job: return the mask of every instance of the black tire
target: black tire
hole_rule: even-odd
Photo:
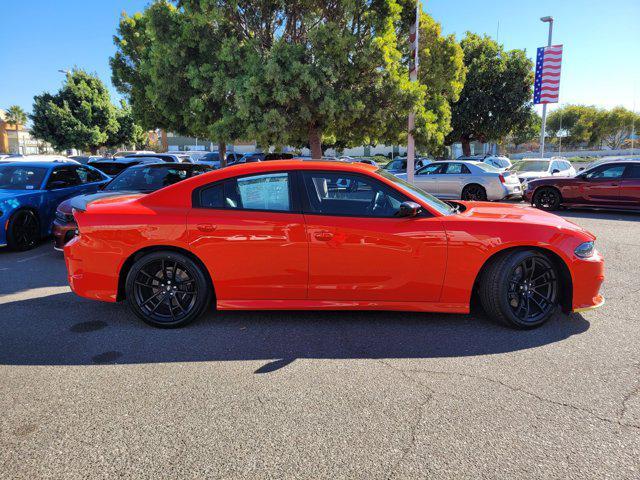
[[[35,213],[29,210],[20,210],[13,214],[9,221],[7,228],[7,244],[10,249],[20,251],[25,251],[34,248],[38,243],[40,239],[40,226],[39,221]]]
[[[556,189],[552,187],[540,187],[534,194],[532,204],[537,208],[548,211],[552,211],[557,210],[560,206],[562,199],[560,192]]]
[[[559,275],[552,261],[545,255],[536,251],[528,250],[516,250],[499,255],[487,266],[481,277],[479,288],[480,300],[485,311],[489,317],[511,327],[522,329],[529,329],[537,327],[546,322],[557,310],[560,287]]]
[[[487,196],[486,189],[480,185],[476,184],[469,184],[463,188],[461,196],[462,200],[471,201],[487,201]]]
[[[211,303],[212,291],[209,281],[202,267],[185,255],[170,251],[158,251],[146,255],[137,260],[131,268],[126,279],[126,295],[131,309],[138,317],[151,326],[162,328],[174,328],[186,325],[199,317]]]

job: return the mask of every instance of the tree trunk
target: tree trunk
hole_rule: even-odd
[[[461,141],[463,153],[464,156],[470,156],[471,154],[470,142],[469,139],[465,138],[462,138]]]
[[[226,155],[226,143],[224,142],[219,142],[218,145],[218,151],[220,162],[220,168],[223,168],[227,166]]]
[[[160,131],[161,137],[161,147],[163,152],[169,151],[168,150],[168,143],[167,134],[165,129],[161,129]]]
[[[319,129],[312,125],[309,129],[309,142],[311,153],[312,159],[321,159],[323,155],[322,150],[321,137],[321,133]]]
[[[91,155],[97,155],[98,149],[98,147],[93,146],[91,147],[90,148]]]

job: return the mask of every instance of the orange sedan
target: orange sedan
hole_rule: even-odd
[[[76,295],[109,302],[127,300],[133,312],[150,325],[177,328],[195,319],[213,303],[217,309],[284,309],[345,310],[352,309],[468,313],[472,297],[477,296],[489,316],[512,327],[529,328],[541,325],[560,307],[564,312],[579,311],[599,306],[604,301],[599,291],[603,278],[603,259],[594,247],[595,236],[561,217],[523,205],[460,201],[445,203],[375,166],[353,163],[290,160],[253,163],[203,174],[146,195],[126,194],[73,205],[79,233],[64,249],[69,282]]]

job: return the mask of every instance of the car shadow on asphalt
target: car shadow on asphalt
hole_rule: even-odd
[[[0,316],[0,363],[8,365],[80,365],[253,360],[265,362],[254,373],[267,373],[284,367],[297,359],[358,359],[435,358],[486,355],[529,349],[558,342],[586,331],[590,325],[581,315],[556,315],[548,323],[537,329],[526,331],[515,330],[498,325],[477,314],[465,315],[356,311],[331,312],[277,311],[212,311],[191,325],[180,329],[166,330],[149,327],[132,314],[125,304],[99,303],[79,298],[71,293],[59,293],[44,297],[13,301],[0,306],[6,313]]]

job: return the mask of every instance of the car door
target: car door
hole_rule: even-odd
[[[620,202],[621,206],[632,208],[640,208],[640,163],[629,163],[627,166],[623,177],[620,182]]]
[[[415,172],[414,177],[414,184],[423,190],[435,196],[439,196],[439,190],[438,179],[442,177],[446,169],[446,162],[439,162],[437,163],[432,163]]]
[[[303,204],[309,248],[309,299],[328,302],[352,301],[357,302],[431,302],[439,300],[446,264],[446,234],[439,218],[425,214],[414,217],[398,217],[397,212],[401,203],[407,199],[403,194],[368,175],[348,172],[314,171],[302,171]],[[348,179],[351,186],[349,189],[337,187],[337,178]]]
[[[72,165],[56,167],[52,170],[47,181],[46,186],[47,193],[43,210],[44,218],[41,219],[42,224],[50,225],[53,219],[57,206],[63,201],[80,193],[77,189],[82,183],[77,173],[77,167]]]
[[[191,250],[209,268],[215,287],[216,300],[290,300],[306,298],[308,278],[308,246],[303,216],[300,211],[296,192],[292,187],[291,172],[270,172],[233,178],[201,187],[193,195],[193,207],[187,216],[188,238]]]
[[[445,199],[461,199],[462,190],[466,184],[470,182],[471,173],[468,167],[462,163],[458,162],[449,162],[446,166],[446,168],[442,174],[437,176],[437,181],[438,197]]]
[[[620,183],[625,170],[625,164],[616,163],[612,164],[603,165],[592,170],[585,175],[585,181],[582,187],[585,203],[605,206],[610,205],[615,206],[619,204],[620,198]]]

